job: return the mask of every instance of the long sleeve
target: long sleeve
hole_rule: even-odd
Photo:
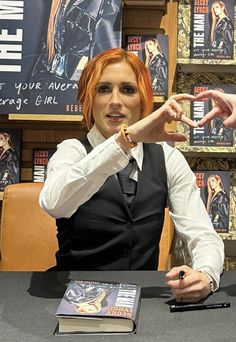
[[[168,177],[169,198],[170,214],[173,220],[176,231],[182,237],[185,242],[192,261],[192,268],[198,270],[204,271],[210,274],[216,282],[217,287],[219,286],[220,276],[223,269],[224,253],[224,247],[222,239],[220,237],[215,231],[212,224],[202,200],[200,196],[200,191],[196,184],[195,176],[182,154],[177,149],[173,149],[166,158],[167,173]]]
[[[118,172],[126,166],[128,162],[128,158],[116,143],[114,136],[97,145],[88,155],[83,145],[78,140],[74,139],[66,140],[59,144],[56,152],[50,159],[47,170],[47,177],[39,199],[40,206],[52,216],[57,218],[64,217],[69,217],[101,187],[109,176]]]

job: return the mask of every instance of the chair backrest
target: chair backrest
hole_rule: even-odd
[[[55,220],[40,208],[38,201],[40,191],[43,185],[42,183],[20,183],[7,186],[4,191],[2,207],[1,227],[0,248],[0,271],[44,271],[56,264],[55,253],[58,248],[56,233],[57,234]]]
[[[172,265],[171,249],[174,236],[174,226],[169,214],[169,210],[167,207],[165,210],[165,218],[162,233],[160,242],[159,247],[160,250],[159,255],[159,261],[158,270],[161,271],[165,271],[170,269]]]
[[[51,217],[39,207],[38,200],[39,194],[42,188],[43,183],[20,183],[7,186],[4,192],[2,207],[0,247],[0,271],[44,271],[56,264],[55,253],[58,248],[56,236],[56,227],[55,220]],[[166,208],[164,225],[160,243],[159,265],[158,270],[162,271],[170,269],[170,253],[173,236],[173,227],[168,210]]]

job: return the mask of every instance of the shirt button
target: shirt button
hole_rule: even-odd
[[[132,224],[130,223],[127,224],[127,229],[131,229],[132,228]]]

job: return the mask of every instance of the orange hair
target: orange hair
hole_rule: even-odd
[[[61,4],[60,0],[52,0],[52,2],[49,19],[48,23],[47,36],[47,40],[48,60],[49,64],[52,60],[55,54],[55,49],[54,45],[55,41],[54,42],[55,32],[55,22],[57,14],[61,5]],[[69,0],[66,0],[65,4],[65,8],[68,4]]]
[[[92,115],[92,106],[95,93],[95,88],[98,83],[104,69],[109,65],[115,63],[119,63],[125,60],[131,67],[135,74],[137,81],[137,85],[141,101],[142,117],[144,117],[151,113],[153,109],[153,93],[151,79],[148,70],[140,58],[133,53],[120,48],[112,48],[101,53],[89,61],[83,70],[78,83],[78,101],[82,106],[82,110],[88,129],[91,129],[94,123]]]
[[[215,0],[215,2],[214,0],[211,6],[212,9],[215,4],[219,4],[222,9],[224,9],[225,16],[226,15],[228,15],[225,3],[224,2],[219,0]]]
[[[212,174],[208,176],[208,181],[210,181],[210,178],[214,178],[218,181],[221,188],[224,189],[221,177],[219,175],[215,174]]]

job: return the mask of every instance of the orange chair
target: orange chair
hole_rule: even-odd
[[[55,220],[40,208],[38,202],[39,193],[43,185],[42,183],[20,183],[7,186],[4,192],[2,207],[1,229],[0,250],[0,271],[44,271],[56,264],[55,253],[58,248],[56,236],[57,231],[56,228]],[[173,226],[166,208],[165,221],[163,231],[160,243],[160,254],[158,270],[168,270],[170,266],[170,254],[171,244],[173,237]]]
[[[5,189],[3,197],[1,224],[0,253],[0,271],[44,271],[56,264],[55,253],[58,248],[56,236],[56,229],[55,220],[51,217],[39,207],[38,200],[39,194],[43,184],[41,183],[21,183],[9,185]]]
[[[172,244],[174,237],[174,226],[169,214],[169,210],[167,207],[165,210],[165,218],[164,222],[163,229],[159,246],[160,251],[159,254],[159,261],[158,270],[161,271],[165,271],[170,269],[171,267],[172,262],[171,253]]]

